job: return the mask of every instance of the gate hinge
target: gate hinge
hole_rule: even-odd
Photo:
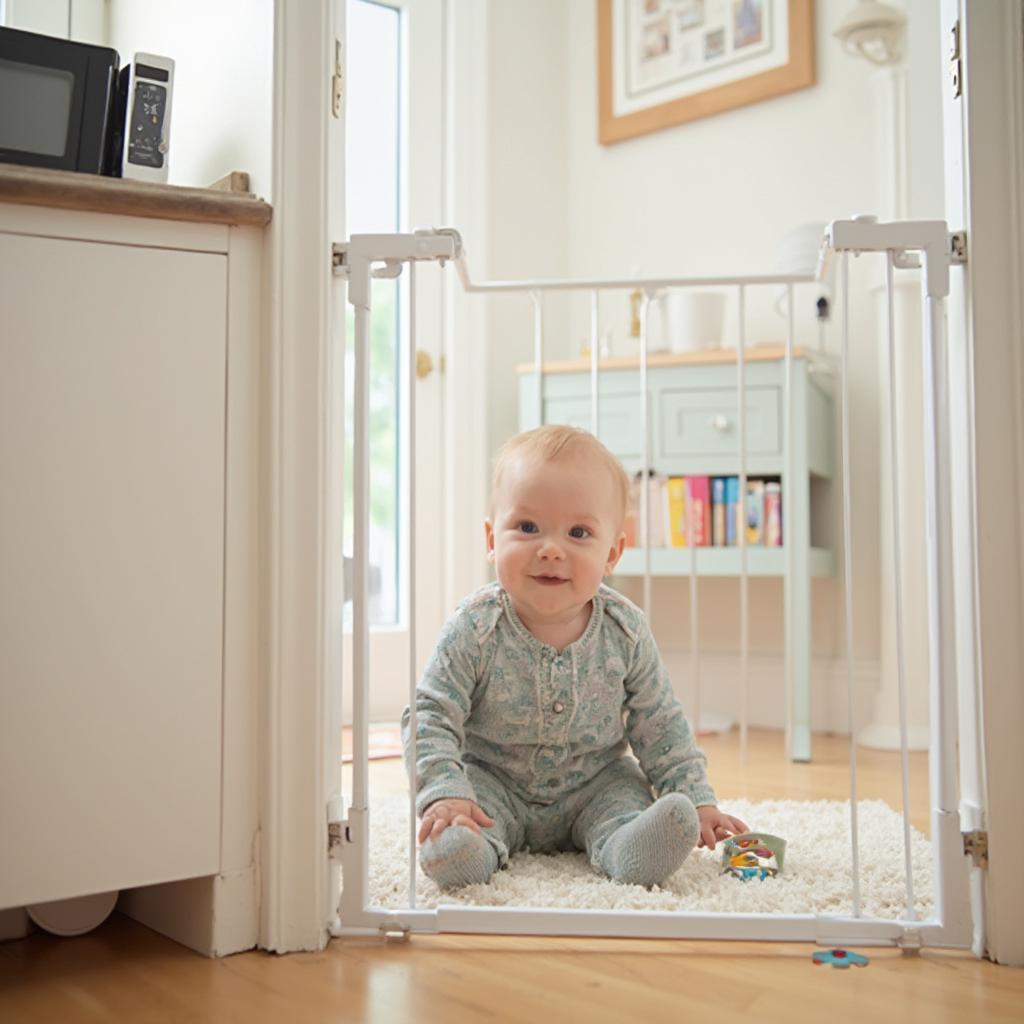
[[[975,867],[988,868],[988,840],[987,831],[979,830],[962,832],[964,854],[971,856]]]
[[[343,845],[351,840],[348,823],[345,817],[344,799],[339,796],[334,796],[328,801],[327,810],[327,850],[329,860],[341,861],[341,853]]]
[[[344,276],[348,273],[347,250],[346,243],[332,243],[332,271],[334,275]]]
[[[950,233],[950,250],[949,252],[951,264],[966,264],[968,259],[967,252],[967,235],[966,231],[962,230]]]

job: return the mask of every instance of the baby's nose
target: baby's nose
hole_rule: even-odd
[[[564,553],[560,545],[551,539],[546,539],[542,543],[538,552],[539,557],[548,559],[564,557]]]

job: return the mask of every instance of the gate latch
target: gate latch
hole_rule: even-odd
[[[962,833],[964,854],[971,856],[975,867],[988,868],[988,840],[987,831],[974,830]]]

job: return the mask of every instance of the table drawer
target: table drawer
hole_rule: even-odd
[[[617,457],[624,460],[641,459],[643,450],[639,397],[639,393],[602,396],[599,404],[600,438]],[[587,430],[591,430],[591,400],[588,392],[585,396],[561,396],[545,399],[545,422],[574,426]]]
[[[662,456],[734,455],[738,448],[738,420],[737,393],[734,388],[667,389],[661,393],[658,426],[660,432],[658,448]],[[780,388],[770,386],[752,387],[747,386],[745,404],[747,453],[767,455],[780,453],[782,441]]]

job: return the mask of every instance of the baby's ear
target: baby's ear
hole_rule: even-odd
[[[620,532],[617,539],[610,549],[607,563],[604,574],[606,576],[611,575],[624,550],[626,537],[625,532]]]
[[[487,554],[488,562],[493,564],[495,556],[494,534],[493,525],[489,518],[484,521]]]

